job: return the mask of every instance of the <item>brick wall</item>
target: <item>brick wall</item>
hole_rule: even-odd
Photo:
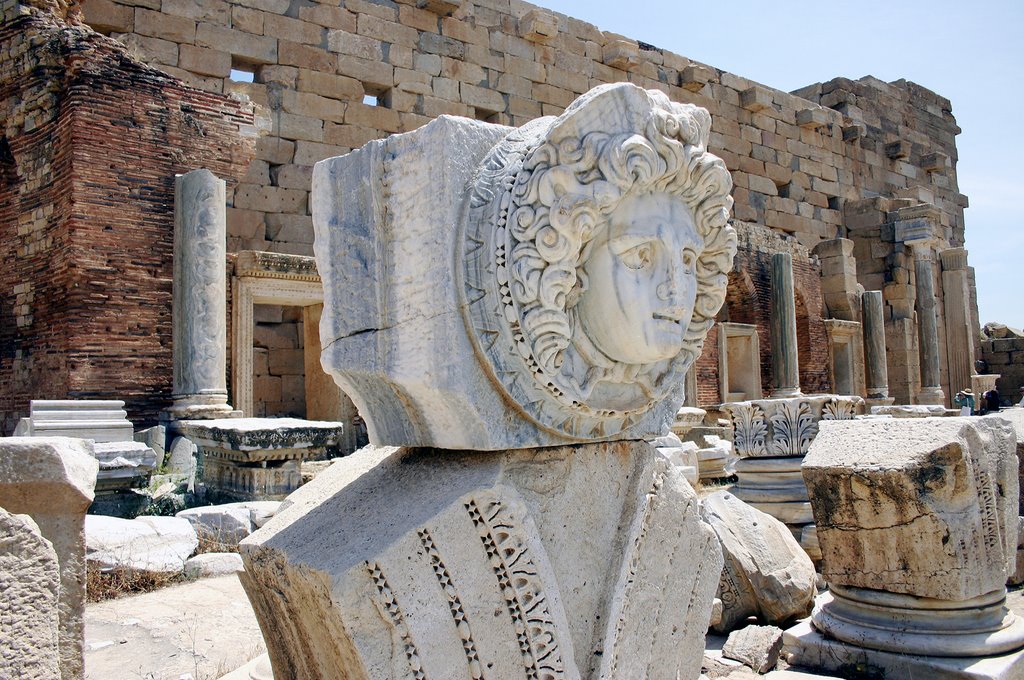
[[[774,388],[769,330],[771,309],[771,257],[774,252],[790,252],[793,257],[794,288],[798,295],[797,306],[798,350],[801,390],[806,393],[822,393],[831,390],[828,372],[829,354],[821,291],[821,270],[818,258],[793,239],[756,225],[738,223],[738,249],[733,271],[730,275],[726,302],[716,320],[757,326],[763,396],[769,396]],[[697,378],[697,404],[702,407],[721,403],[721,385],[719,381],[719,352],[717,327],[713,327],[695,367]]]
[[[5,180],[0,198],[0,307],[7,322],[0,327],[0,425],[7,434],[33,398],[124,398],[136,423],[152,423],[167,403],[171,386],[171,292],[173,225],[173,175],[203,166],[228,179],[244,174],[252,157],[255,138],[251,104],[193,88],[129,58],[124,47],[83,27],[69,26],[51,13],[34,12],[11,18],[0,30],[0,122],[4,136]]]

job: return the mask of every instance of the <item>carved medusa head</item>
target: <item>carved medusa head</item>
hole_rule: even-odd
[[[516,362],[527,369],[536,389],[565,411],[596,420],[631,419],[675,388],[700,351],[705,335],[724,300],[726,279],[735,251],[735,233],[728,225],[731,179],[722,161],[706,151],[711,116],[696,106],[671,103],[664,94],[624,84],[600,87],[576,101],[558,120],[541,119],[513,133],[490,154],[477,181],[470,218],[469,244],[486,243],[486,257],[467,258],[466,282],[473,290],[490,291],[488,310],[503,341],[482,348],[502,379]],[[471,299],[470,320],[479,337],[484,310]],[[487,265],[494,271],[489,283]]]

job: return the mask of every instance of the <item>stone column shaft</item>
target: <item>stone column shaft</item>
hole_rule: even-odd
[[[798,353],[795,299],[792,264],[792,256],[788,253],[777,253],[772,255],[771,276],[771,300],[770,333],[774,382],[773,397],[787,397],[800,395]]]
[[[934,276],[934,264],[930,256],[930,250],[925,247],[915,247],[916,304],[920,353],[921,381],[921,391],[918,397],[918,402],[926,404],[941,404],[945,401],[940,382],[940,364]]]
[[[972,386],[973,361],[975,352],[974,337],[977,331],[970,310],[970,288],[967,263],[967,251],[962,248],[951,248],[941,252],[943,310],[946,329],[948,384],[949,394],[955,394],[961,390]]]
[[[888,399],[888,377],[886,353],[883,300],[882,291],[866,291],[862,297],[863,326],[867,387],[867,399]]]
[[[173,397],[172,416],[193,418],[222,417],[232,412],[227,404],[226,369],[226,228],[225,183],[207,170],[201,169],[176,177],[172,327],[173,331]]]

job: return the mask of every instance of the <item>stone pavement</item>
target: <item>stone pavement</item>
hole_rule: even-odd
[[[263,639],[248,600],[235,574],[172,586],[149,593],[87,605],[85,617],[85,671],[87,680],[214,680],[266,651]]]
[[[236,575],[204,579],[174,586],[153,592],[86,606],[85,626],[86,634],[85,670],[87,680],[215,680],[266,652],[263,639],[247,598]],[[709,635],[705,655],[710,664],[708,676],[721,680],[742,680],[757,678],[780,680],[829,676],[797,674],[793,671],[776,671],[765,676],[758,676],[748,669],[720,655],[725,636]],[[1024,589],[1009,591],[1008,604],[1018,615],[1024,615]]]

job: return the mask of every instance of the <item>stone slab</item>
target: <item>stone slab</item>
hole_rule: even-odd
[[[789,664],[815,668],[839,674],[854,673],[869,678],[873,672],[889,680],[919,680],[924,677],[933,680],[1020,680],[1024,675],[1024,650],[996,657],[982,658],[931,657],[864,649],[826,638],[812,627],[808,619],[784,631],[783,652]]]

